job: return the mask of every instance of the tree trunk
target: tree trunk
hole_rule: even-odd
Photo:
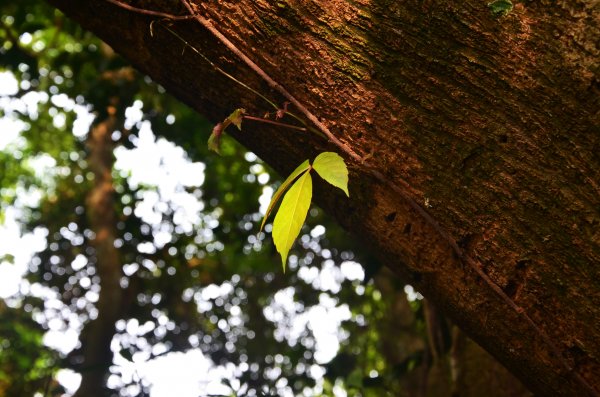
[[[120,284],[122,263],[119,252],[115,245],[118,234],[116,228],[117,220],[115,209],[112,173],[114,162],[112,134],[116,127],[116,108],[109,106],[107,116],[91,127],[86,144],[89,151],[88,161],[94,176],[94,184],[86,198],[86,210],[91,229],[95,235],[92,245],[96,251],[97,264],[95,263],[100,280],[100,291],[97,306],[98,316],[88,323],[83,330],[81,339],[82,343],[81,350],[71,355],[71,360],[76,359],[75,367],[82,375],[81,385],[73,397],[89,397],[106,395],[106,380],[108,371],[113,359],[111,343],[115,333],[115,324],[122,314],[123,298],[123,291]]]
[[[277,104],[285,102],[281,86],[307,109],[289,108],[321,132],[328,129],[340,142],[328,143],[320,135],[244,122],[244,131],[234,136],[284,174],[322,150],[337,150],[350,164],[350,200],[323,184],[317,187],[317,203],[369,244],[387,266],[410,282],[466,332],[539,395],[568,396],[600,395],[600,70],[600,6],[598,0],[522,1],[504,14],[495,9],[501,2],[470,1],[286,0],[194,1],[195,19],[170,21],[132,11],[105,1],[48,0],[103,39],[183,101],[216,122],[241,106],[257,117],[273,109],[259,96],[218,72],[204,57]],[[256,73],[213,32],[207,30],[207,20],[281,87]],[[132,3],[171,14],[185,15],[189,11],[178,1],[157,0]]]

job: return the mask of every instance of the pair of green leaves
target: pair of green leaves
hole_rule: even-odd
[[[339,155],[333,152],[323,152],[316,157],[311,166],[308,159],[292,172],[275,193],[269,205],[261,225],[261,230],[276,204],[283,198],[273,223],[272,235],[277,251],[281,254],[283,268],[285,272],[288,254],[304,223],[312,200],[312,179],[310,173],[313,169],[326,181],[343,190],[349,197],[348,186],[348,171],[344,161]],[[245,109],[239,108],[229,115],[225,120],[214,127],[208,141],[208,148],[220,154],[221,137],[228,126],[233,124],[241,131],[241,124],[245,114]],[[287,111],[287,102],[281,110],[281,112]],[[279,110],[277,115],[281,117]]]
[[[314,170],[326,181],[342,190],[349,196],[348,187],[348,171],[344,161],[339,155],[333,152],[323,152],[316,157],[312,165],[307,160],[294,170],[282,184],[272,197],[261,225],[261,230],[275,206],[283,196],[280,206],[273,223],[272,235],[277,251],[281,254],[284,272],[286,266],[288,254],[305,221],[312,198],[312,184],[311,171]]]

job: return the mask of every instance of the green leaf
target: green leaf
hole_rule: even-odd
[[[299,176],[305,172],[310,169],[309,160],[306,160],[291,173],[274,194],[269,204],[266,212],[260,227],[261,232],[266,221],[274,207],[279,200],[288,188]]]
[[[234,125],[241,131],[241,125],[243,117],[246,111],[242,108],[239,108],[234,111],[226,120],[227,121]]]
[[[232,124],[235,125],[241,132],[241,125],[244,115],[246,111],[242,108],[238,108],[233,112],[221,123],[216,124],[212,131],[208,141],[208,148],[220,155],[220,149],[221,139],[222,135],[227,127]]]
[[[220,142],[222,134],[224,129],[223,127],[223,123],[218,123],[214,127],[210,136],[208,140],[208,148],[218,154],[220,154]]]
[[[337,153],[331,152],[323,152],[317,156],[312,166],[319,175],[326,181],[344,191],[349,198],[348,185],[348,171],[345,163],[342,157],[340,157]]]
[[[291,187],[283,199],[274,221],[272,234],[275,245],[282,258],[282,262],[284,273],[286,265],[288,253],[297,237],[306,218],[311,201],[312,195],[312,180],[309,172],[304,172]]]

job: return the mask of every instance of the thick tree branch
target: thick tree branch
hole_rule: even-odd
[[[349,203],[323,193],[319,201],[342,222],[371,243],[383,262],[407,278],[539,394],[597,395],[595,376],[598,371],[598,302],[597,272],[598,246],[593,229],[598,219],[596,183],[582,183],[597,180],[597,113],[588,106],[598,101],[592,57],[578,47],[590,48],[589,35],[599,32],[594,12],[581,0],[549,10],[536,3],[519,4],[511,14],[497,20],[481,2],[422,4],[418,2],[399,3],[391,10],[381,2],[312,2],[287,4],[285,13],[263,1],[252,2],[187,5],[209,13],[223,34],[261,65],[273,82],[281,81],[307,109],[320,109],[319,117],[357,153],[375,153],[364,165],[356,159]],[[237,100],[257,115],[260,109],[251,105],[256,98],[220,79],[173,46],[173,36],[147,35],[148,19],[120,14],[129,30],[107,31],[100,17],[91,18],[85,9],[68,0],[51,0],[101,35],[141,68],[194,107],[219,121]],[[322,148],[322,141],[306,136],[269,135],[257,130],[237,137],[280,170],[290,169],[298,158],[306,158],[307,147]],[[211,59],[230,60],[232,50],[220,40],[212,45],[207,33],[187,24],[176,29]],[[256,79],[234,60],[226,67],[251,87],[267,86],[287,97],[258,73]],[[572,11],[579,6],[589,18],[577,19]],[[114,8],[97,6],[102,15],[112,15]],[[211,78],[212,87],[202,83]]]
[[[189,18],[193,18],[214,35],[218,40],[264,80],[270,87],[280,93],[288,100],[340,150],[354,160],[365,166],[371,175],[406,200],[417,213],[438,232],[464,264],[472,268],[497,295],[516,312],[520,314],[531,327],[544,341],[560,361],[566,370],[584,387],[593,395],[600,396],[588,382],[578,373],[574,369],[564,357],[563,353],[548,335],[531,317],[527,312],[512,299],[482,270],[482,266],[460,248],[455,240],[441,227],[437,221],[404,190],[387,178],[381,172],[365,163],[362,157],[347,145],[342,142],[310,111],[286,89],[276,81],[217,29],[210,21],[195,10],[188,0],[180,0],[190,13]],[[168,14],[156,13],[148,10],[136,9],[114,0],[106,0],[112,3],[117,3],[124,8],[143,14],[164,16],[173,19],[181,19]],[[411,187],[401,178],[396,177],[395,182],[401,181],[406,188]]]

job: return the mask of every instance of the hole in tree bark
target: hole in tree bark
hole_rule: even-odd
[[[385,220],[388,222],[393,222],[395,219],[397,215],[397,212],[393,212],[391,213],[390,213],[385,216]]]
[[[567,349],[567,354],[575,363],[576,364],[587,357],[587,354],[578,346],[573,346]]]
[[[517,261],[515,268],[517,270],[523,270],[529,265],[530,261],[530,259],[524,259]]]
[[[511,299],[514,298],[517,292],[518,288],[518,286],[515,280],[509,280],[509,281],[504,289],[504,291]]]

